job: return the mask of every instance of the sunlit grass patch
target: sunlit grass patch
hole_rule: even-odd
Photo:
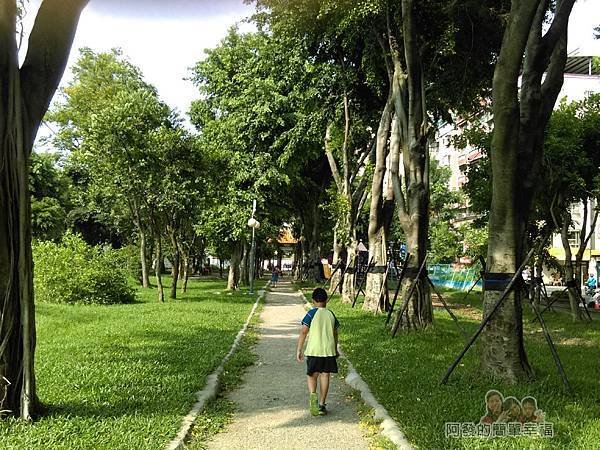
[[[594,449],[600,447],[598,424],[600,417],[600,393],[596,387],[597,369],[600,358],[600,319],[589,323],[572,324],[569,314],[545,313],[545,318],[576,396],[572,398],[566,394],[539,323],[531,323],[532,314],[529,305],[524,305],[525,344],[530,362],[536,373],[535,381],[515,386],[502,384],[481,375],[479,369],[478,344],[472,347],[456,369],[447,385],[440,385],[440,381],[447,369],[464,346],[465,340],[444,308],[435,308],[435,326],[420,332],[400,332],[393,339],[384,325],[385,316],[362,312],[360,297],[356,309],[341,303],[336,295],[329,306],[336,314],[341,323],[340,334],[341,345],[356,369],[371,388],[374,394],[399,424],[408,439],[421,449],[540,449],[569,448]],[[538,406],[546,412],[546,420],[554,424],[554,438],[504,438],[488,439],[466,438],[445,438],[444,427],[446,422],[477,422],[484,413],[484,396],[488,389],[499,389],[505,396],[512,395],[520,399],[530,394],[538,400]],[[481,293],[470,294],[465,300],[463,292],[445,290],[443,295],[469,334],[473,334],[481,321]],[[310,287],[304,284],[303,289],[309,291]]]
[[[237,333],[247,317],[256,298],[244,291],[227,294],[224,280],[203,281],[191,280],[187,294],[178,294],[179,299],[158,303],[155,289],[139,289],[138,303],[123,305],[95,306],[39,304],[36,311],[37,329],[36,371],[39,397],[49,410],[42,418],[32,425],[13,420],[0,423],[0,447],[20,449],[67,449],[80,448],[141,449],[162,448],[178,431],[183,417],[195,400],[195,393],[204,386],[205,377],[216,368],[229,349]]]

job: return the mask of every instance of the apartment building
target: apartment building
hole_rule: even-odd
[[[452,190],[458,190],[466,183],[469,166],[486,156],[476,147],[457,148],[454,143],[455,138],[461,135],[466,125],[472,118],[457,120],[455,124],[442,126],[437,132],[430,146],[431,156],[436,158],[440,164],[451,169],[449,184]],[[569,101],[580,100],[592,93],[600,92],[600,72],[593,64],[593,56],[572,56],[568,58],[565,70],[563,87],[559,96],[559,100],[565,98]],[[584,272],[600,273],[600,220],[593,233],[584,256],[585,265]],[[559,234],[555,235],[552,240],[551,254],[564,261],[564,251]],[[469,208],[468,202],[459,206],[458,222],[472,220],[477,217]],[[583,210],[581,205],[572,205],[572,213],[574,222],[579,228],[583,218]],[[489,113],[482,113],[479,119],[483,127],[492,127],[493,119]],[[570,233],[569,239],[575,247],[579,240],[579,231],[573,229]],[[593,217],[593,211],[594,205],[589,205],[588,218]],[[589,233],[590,219],[587,224]]]

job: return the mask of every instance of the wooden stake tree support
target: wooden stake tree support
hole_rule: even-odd
[[[332,281],[334,276],[340,268],[342,264],[342,260],[340,259],[336,265],[333,272],[331,274],[328,280],[327,278],[321,287],[324,289],[325,289],[326,285]]]
[[[532,248],[517,270],[510,279],[503,292],[494,305],[491,311],[483,320],[479,328],[468,341],[463,349],[449,368],[442,379],[440,384],[446,384],[450,376],[469,349],[479,336],[485,327],[496,313],[510,292],[517,287],[517,283],[521,278],[521,274],[524,268],[536,249]],[[556,364],[566,390],[569,394],[574,395],[564,370],[556,349],[543,318],[532,300],[529,296],[528,299],[542,327],[547,342],[549,346],[554,360]],[[490,282],[506,283],[506,279],[499,280],[498,277],[492,280],[488,279],[490,274],[487,274],[488,280],[484,279],[485,281]],[[545,245],[546,239],[541,246]]]
[[[368,263],[366,270],[359,283],[358,288],[352,303],[352,308],[354,308],[358,298],[361,292],[365,295],[366,295],[364,291],[363,287],[366,281],[367,276],[370,271],[374,266],[374,257],[372,257]]]
[[[403,264],[402,269],[398,278],[398,283],[394,295],[393,299],[390,306],[385,324],[387,326],[391,319],[400,289],[403,278],[406,272],[407,267],[410,256],[410,253],[407,253]],[[397,264],[396,266],[395,265],[397,271]]]
[[[418,282],[421,279],[428,256],[427,253],[419,269],[415,278],[411,284],[407,294],[404,298],[400,312],[396,318],[394,325],[391,332],[393,338],[395,336],[400,327],[404,313],[406,312],[410,300]],[[463,335],[467,336],[466,332],[459,322],[457,318],[451,310],[440,292],[426,273],[423,280],[431,285],[446,311],[447,311]],[[391,310],[390,310],[386,324],[389,323],[393,309],[393,304]],[[393,299],[395,304],[397,293]],[[406,270],[406,266],[403,269],[403,275]],[[398,291],[399,287],[398,285],[397,291]],[[401,283],[400,279],[399,286]]]

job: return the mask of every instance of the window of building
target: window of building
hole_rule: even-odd
[[[580,243],[580,232],[578,231],[569,231],[568,234],[568,241],[570,246],[573,247],[579,247]]]

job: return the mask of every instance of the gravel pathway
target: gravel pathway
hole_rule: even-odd
[[[330,415],[313,417],[308,413],[308,397],[306,385],[305,364],[295,362],[295,349],[300,321],[305,313],[303,297],[291,288],[289,283],[280,282],[275,290],[267,293],[260,328],[261,337],[255,348],[259,360],[248,369],[241,387],[227,396],[237,404],[237,410],[231,424],[227,426],[224,432],[217,435],[208,444],[208,449],[304,449],[309,448],[332,449],[368,449],[369,445],[359,427],[359,421],[351,401],[347,399],[348,386],[333,375],[327,403]]]

